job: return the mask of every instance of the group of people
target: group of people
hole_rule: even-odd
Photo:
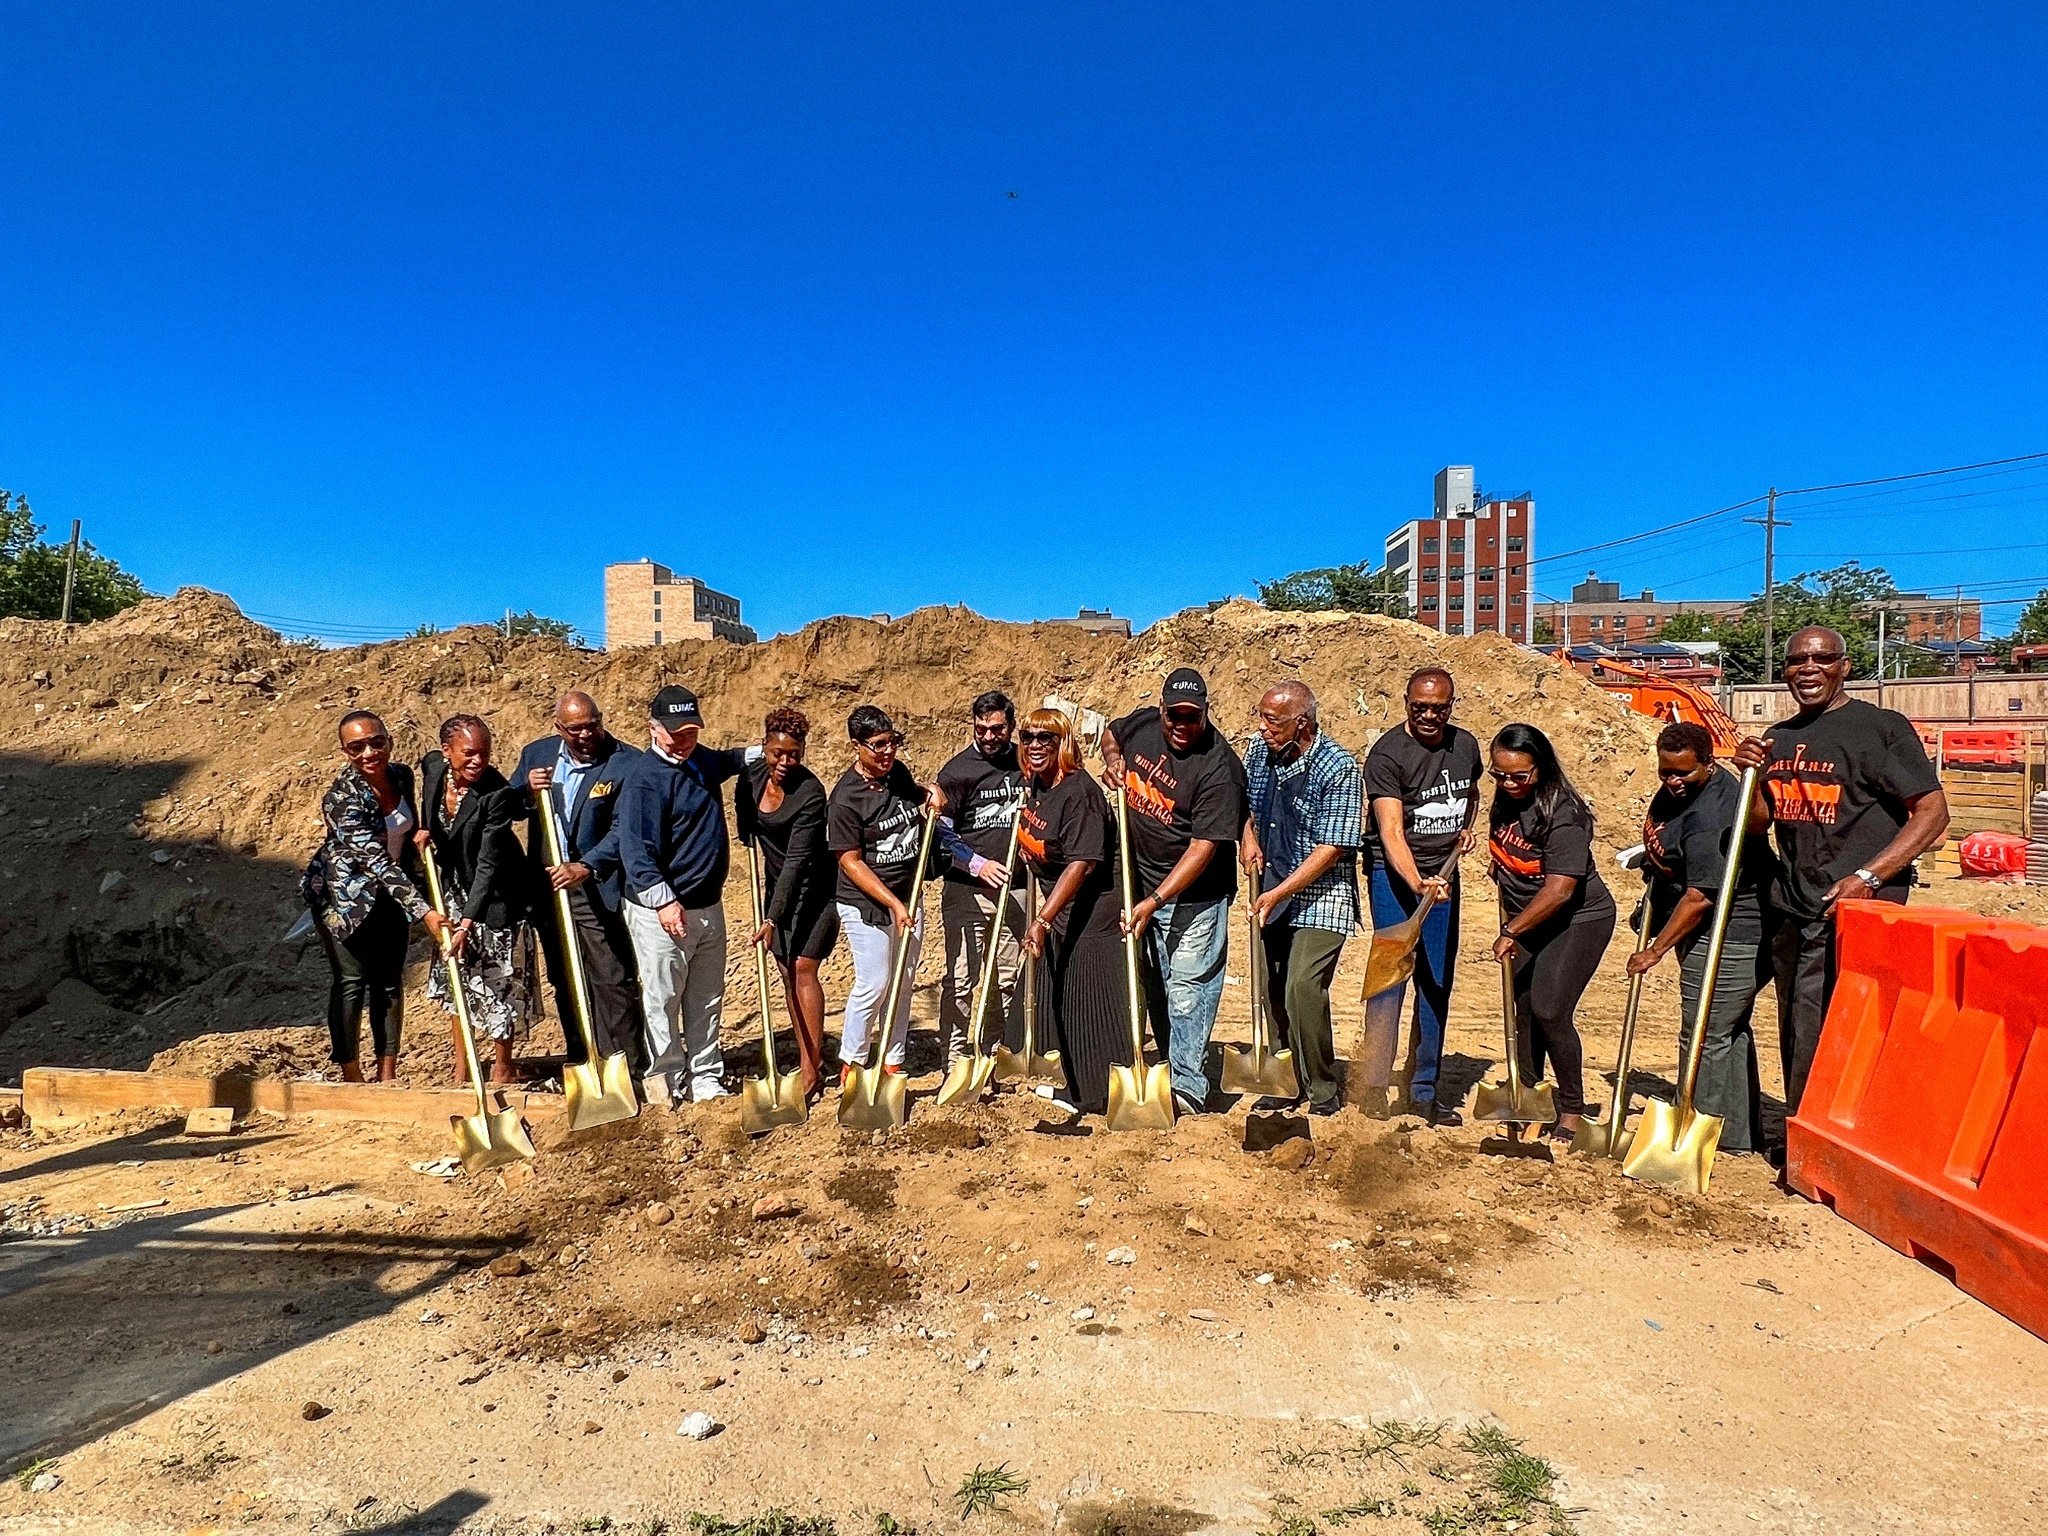
[[[391,734],[373,713],[353,711],[338,726],[345,763],[322,803],[326,834],[303,882],[331,966],[331,1052],[346,1078],[361,1080],[359,1025],[367,1010],[379,1079],[395,1077],[404,955],[413,921],[456,954],[472,1018],[493,1047],[492,1079],[511,1081],[513,1033],[533,998],[535,936],[564,1019],[573,1013],[562,925],[546,909],[560,892],[587,981],[592,1044],[631,1057],[651,1103],[723,1096],[728,782],[762,917],[747,941],[765,947],[779,969],[807,1097],[830,1089],[821,965],[843,938],[852,963],[839,1062],[904,1071],[911,989],[885,1019],[895,964],[914,974],[929,922],[923,890],[936,880],[944,954],[938,1029],[946,1061],[990,1045],[973,1038],[975,989],[991,966],[990,1029],[1020,1046],[1025,967],[1036,966],[1040,1040],[1060,1052],[1059,1102],[1077,1114],[1105,1108],[1110,1071],[1132,1053],[1123,947],[1137,945],[1145,1015],[1183,1115],[1220,1105],[1211,1039],[1224,987],[1230,911],[1240,892],[1262,935],[1269,1008],[1311,1114],[1333,1114],[1347,1097],[1377,1116],[1401,1107],[1394,1062],[1406,1033],[1405,1106],[1434,1126],[1460,1123],[1439,1088],[1461,919],[1460,859],[1479,845],[1482,779],[1492,783],[1484,841],[1500,919],[1491,958],[1509,962],[1521,1073],[1555,1083],[1553,1136],[1570,1139],[1586,1106],[1576,1011],[1620,920],[1596,853],[1594,815],[1539,728],[1506,725],[1486,747],[1454,720],[1456,680],[1432,666],[1407,679],[1403,718],[1359,760],[1323,732],[1314,691],[1291,679],[1264,692],[1243,755],[1211,718],[1205,679],[1188,666],[1166,676],[1157,701],[1107,723],[1093,774],[1073,717],[987,691],[968,706],[969,740],[924,784],[902,760],[905,736],[879,706],[861,704],[845,722],[854,762],[830,789],[805,764],[811,723],[793,707],[770,711],[756,746],[706,747],[700,701],[685,687],[664,686],[649,704],[644,749],[613,737],[587,693],[561,697],[552,734],[526,745],[509,780],[494,767],[490,728],[474,715],[451,716],[417,774],[392,758]],[[1627,965],[1645,971],[1676,952],[1688,1023],[1705,983],[1706,935],[1738,822],[1745,842],[1697,1090],[1700,1107],[1725,1118],[1724,1148],[1757,1150],[1762,1134],[1751,1010],[1765,980],[1777,981],[1788,1110],[1796,1109],[1833,982],[1833,907],[1847,897],[1904,900],[1913,860],[1945,831],[1947,811],[1919,738],[1902,717],[1846,698],[1847,646],[1830,630],[1793,635],[1785,671],[1796,713],[1735,751],[1733,766],[1760,770],[1760,792],[1747,808],[1704,727],[1673,723],[1657,740],[1658,789],[1642,825],[1643,937]],[[1363,1047],[1341,1080],[1330,991],[1344,947],[1369,910],[1374,929],[1419,917],[1410,1030],[1405,983],[1367,1000]],[[423,895],[420,851],[431,847],[442,885],[439,911]],[[538,812],[550,796],[562,858],[548,859]],[[429,993],[446,997],[447,968],[437,962]]]

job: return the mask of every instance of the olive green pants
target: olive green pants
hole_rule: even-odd
[[[1324,929],[1275,924],[1264,929],[1269,1005],[1281,1040],[1293,1053],[1296,1076],[1311,1105],[1326,1106],[1336,1103],[1340,1090],[1336,1072],[1330,990],[1346,935]]]

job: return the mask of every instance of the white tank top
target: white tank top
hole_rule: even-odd
[[[394,861],[401,859],[406,842],[416,825],[409,803],[401,799],[397,806],[384,819],[385,838],[390,855]]]

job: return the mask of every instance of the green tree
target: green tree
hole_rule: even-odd
[[[44,528],[35,522],[27,497],[0,488],[0,616],[52,619],[62,617],[67,548],[43,542]],[[104,618],[140,602],[147,594],[139,580],[96,551],[90,542],[81,542],[73,593],[72,617],[82,622]]]
[[[1715,639],[1711,615],[1695,610],[1683,610],[1667,619],[1657,637],[1661,640],[1674,643],[1682,641],[1707,641]]]
[[[1556,646],[1559,642],[1558,634],[1548,617],[1538,617],[1532,626],[1531,645],[1539,647]]]
[[[1823,626],[1840,631],[1847,643],[1854,677],[1875,676],[1878,620],[1883,613],[1890,636],[1904,636],[1897,585],[1883,567],[1865,569],[1853,561],[1826,570],[1802,573],[1776,587],[1773,618],[1775,655],[1767,660],[1764,655],[1764,601],[1761,594],[1748,601],[1740,615],[1712,623],[1705,638],[1720,641],[1725,672],[1733,682],[1769,682],[1779,677],[1789,637],[1804,627]],[[1923,675],[1939,669],[1933,657],[1887,645],[1887,675]]]
[[[1273,581],[1260,583],[1261,604],[1275,611],[1307,611],[1330,610],[1379,613],[1398,618],[1408,618],[1404,579],[1385,567],[1374,573],[1367,560],[1352,565],[1299,571]]]
[[[2043,588],[2023,612],[2016,623],[2010,638],[2012,644],[2026,645],[2048,643],[2048,588]]]
[[[572,645],[582,646],[583,638],[568,622],[542,616],[530,610],[523,613],[510,616],[504,629],[509,638],[527,638],[538,637],[556,639]]]

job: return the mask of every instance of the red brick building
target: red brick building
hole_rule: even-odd
[[[1404,582],[1410,618],[1446,634],[1498,633],[1520,642],[1530,639],[1530,559],[1534,544],[1534,500],[1529,494],[1503,499],[1488,498],[1476,488],[1472,466],[1447,466],[1436,475],[1434,516],[1410,521],[1389,534],[1385,542],[1385,566]]]

